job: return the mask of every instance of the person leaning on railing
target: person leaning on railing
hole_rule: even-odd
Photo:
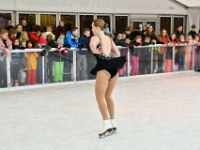
[[[12,48],[12,44],[8,37],[8,31],[4,29],[3,28],[0,32],[0,51],[1,49],[0,56],[0,85],[1,87],[5,87],[7,86],[7,82],[6,67],[7,69],[6,57],[6,55],[11,62],[11,54]]]

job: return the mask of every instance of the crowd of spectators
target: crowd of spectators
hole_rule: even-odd
[[[43,82],[42,77],[44,73],[44,83],[54,82],[69,81],[71,80],[72,54],[69,50],[70,47],[79,49],[76,56],[76,66],[77,64],[76,76],[77,80],[88,80],[88,52],[91,35],[89,27],[84,29],[79,38],[78,39],[79,31],[78,27],[73,27],[68,31],[63,21],[61,21],[54,32],[51,25],[46,26],[46,31],[42,30],[41,25],[34,25],[31,30],[27,25],[27,20],[22,20],[20,24],[13,26],[12,20],[8,20],[7,24],[4,28],[0,28],[0,87],[7,87],[6,62],[6,57],[10,60],[11,68],[11,79],[12,86],[17,86],[39,84]],[[191,44],[193,43],[197,45],[195,56],[198,53],[200,44],[199,42],[200,31],[196,34],[196,25],[191,25],[191,31],[187,34],[183,33],[183,29],[182,25],[178,26],[176,32],[169,34],[166,29],[162,29],[159,35],[156,34],[152,25],[144,25],[142,30],[142,32],[138,26],[133,28],[130,26],[125,29],[112,34],[109,28],[109,24],[106,23],[106,27],[104,33],[113,39],[113,40],[117,46],[126,47],[130,47],[131,63],[131,75],[147,74],[151,73],[151,54],[153,50],[153,70],[155,70],[157,62],[157,73],[166,72],[172,72],[172,59],[175,59],[176,64],[179,66],[178,70],[186,70],[191,69],[191,57],[192,47],[191,45],[183,46],[177,46],[181,44]],[[164,44],[177,45],[176,50],[175,58],[173,58],[172,51],[172,47],[147,47],[154,44]],[[10,52],[16,50],[32,49],[35,48],[42,48],[43,52],[13,53]],[[50,54],[48,51],[52,48],[57,48],[58,51]],[[44,71],[42,71],[42,56],[44,56]],[[120,76],[124,75],[125,66],[120,71]],[[60,51],[61,47],[66,47],[65,51]],[[166,66],[163,67],[164,60],[166,60]],[[122,48],[121,55],[125,54]],[[144,48],[140,47],[144,46]]]

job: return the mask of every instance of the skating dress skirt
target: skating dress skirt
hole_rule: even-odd
[[[115,57],[117,58],[111,58],[110,56],[106,56],[104,52],[100,53],[102,54],[94,54],[95,58],[96,57],[97,62],[96,66],[89,72],[93,75],[97,75],[97,72],[101,70],[106,70],[110,73],[111,77],[111,78],[117,74],[118,70],[118,69],[122,68],[127,60],[125,56]]]

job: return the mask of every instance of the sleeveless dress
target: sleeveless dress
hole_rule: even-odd
[[[93,54],[96,58],[97,62],[96,66],[89,72],[93,75],[97,75],[97,72],[101,70],[105,70],[109,72],[111,76],[111,78],[115,76],[117,74],[118,70],[119,69],[123,67],[127,60],[125,56],[122,56],[114,58],[111,57],[111,52],[109,56],[105,56],[107,55],[105,54],[103,49],[102,48],[102,52],[101,54],[97,54],[93,53]],[[100,37],[100,41],[99,46],[102,47],[102,40],[100,36],[99,39]],[[111,43],[112,45],[112,40]]]

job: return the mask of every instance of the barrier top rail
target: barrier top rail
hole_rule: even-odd
[[[171,44],[159,44],[144,46],[134,46],[134,48],[142,48],[157,47],[169,47],[178,46],[182,46],[197,45],[194,43],[192,44],[175,44],[177,45]],[[41,52],[45,49],[44,48],[42,49],[34,48],[32,49],[25,49],[23,50],[17,49],[13,51],[10,52],[12,53],[19,53],[34,52]],[[52,49],[48,51],[51,52],[57,51],[57,48],[52,48]],[[79,48],[70,48],[69,51],[77,50]],[[116,46],[120,49],[129,48],[127,47],[126,47]],[[4,51],[0,50],[0,53],[4,53]],[[62,52],[65,48],[61,48]],[[83,48],[82,50],[86,50],[88,49]]]

